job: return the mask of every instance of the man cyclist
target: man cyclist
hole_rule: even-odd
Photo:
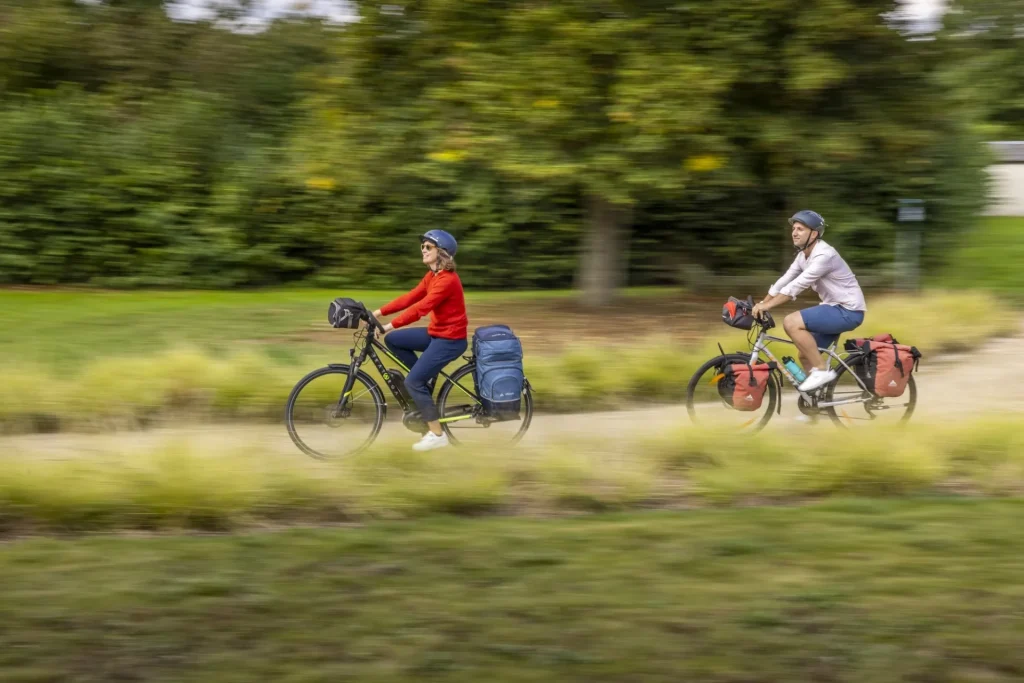
[[[822,215],[810,210],[800,210],[789,219],[796,257],[790,268],[769,290],[768,296],[754,307],[753,314],[756,318],[778,306],[796,298],[809,287],[819,295],[822,304],[786,315],[783,327],[798,349],[802,366],[808,373],[808,377],[798,388],[805,392],[813,391],[834,380],[836,375],[818,349],[827,347],[838,339],[840,334],[855,329],[863,323],[866,307],[865,299],[856,277],[836,249],[821,239],[827,225]]]

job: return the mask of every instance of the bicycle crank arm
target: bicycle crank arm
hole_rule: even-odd
[[[471,414],[465,414],[463,415],[443,417],[438,420],[442,424],[472,419],[473,415]]]
[[[446,415],[438,420],[443,423],[456,421],[473,418],[475,414],[475,407],[470,405],[463,405],[461,406],[454,406],[446,411]]]

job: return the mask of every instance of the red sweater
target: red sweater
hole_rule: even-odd
[[[429,335],[447,339],[467,339],[468,322],[461,280],[455,272],[447,271],[434,272],[429,270],[419,284],[410,292],[381,307],[380,312],[385,316],[400,311],[405,311],[390,322],[395,329],[414,323],[430,312],[431,319],[427,329]]]

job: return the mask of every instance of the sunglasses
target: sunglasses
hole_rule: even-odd
[[[428,242],[425,242],[421,244],[421,251],[425,251],[427,252],[435,250],[436,246]]]

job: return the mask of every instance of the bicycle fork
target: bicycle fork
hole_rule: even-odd
[[[365,349],[360,355],[359,359],[355,359],[355,350],[350,348],[350,359],[351,361],[344,385],[335,410],[336,416],[342,416],[347,407],[349,399],[353,391],[356,376],[359,368],[366,355]]]

